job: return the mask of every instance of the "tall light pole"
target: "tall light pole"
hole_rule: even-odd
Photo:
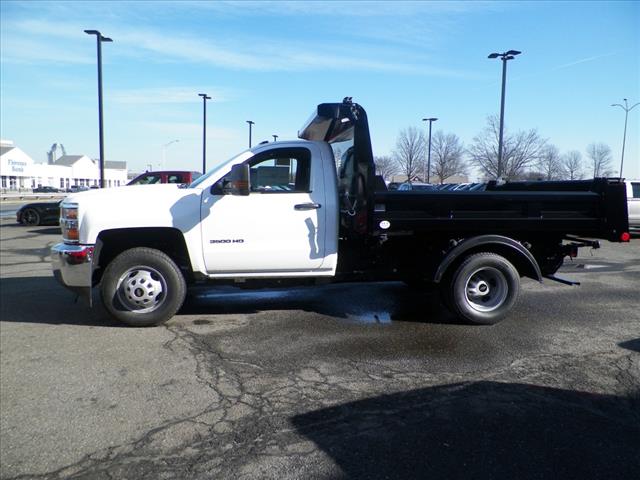
[[[491,59],[499,58],[503,61],[502,76],[501,104],[500,117],[499,137],[498,152],[497,179],[502,176],[504,167],[502,162],[503,148],[504,113],[506,77],[506,73],[507,61],[513,59],[522,52],[514,50],[510,50],[503,53],[492,53],[487,57]]]
[[[105,188],[104,171],[104,149],[103,126],[103,110],[102,87],[102,59],[101,46],[102,42],[113,42],[113,39],[103,36],[98,30],[84,30],[85,33],[91,35],[95,35],[97,43],[97,59],[98,81],[98,102],[99,124],[99,160],[100,182],[100,187]]]
[[[175,143],[179,142],[179,139],[175,139],[162,145],[162,165],[161,167],[164,171],[165,166],[166,154],[166,148],[171,145]]]
[[[249,148],[251,148],[252,144],[252,126],[256,123],[250,120],[248,120],[245,122],[249,124]]]
[[[640,104],[640,102],[635,104],[629,108],[628,105],[627,100],[628,99],[624,98],[624,106],[620,104],[613,104],[610,106],[618,106],[622,108],[625,112],[625,119],[623,139],[621,159],[620,174],[620,179],[622,178],[622,174],[624,157],[626,138],[627,125],[628,113],[634,108]]]
[[[432,128],[432,124],[433,122],[438,120],[438,118],[423,118],[422,121],[428,121],[429,123],[428,146],[428,155],[427,164],[426,175],[422,175],[426,178],[426,183],[430,183],[430,164],[431,148]]]
[[[206,94],[201,93],[197,95],[203,98],[203,157],[202,170],[203,176],[206,172],[206,101],[212,99]]]
[[[274,142],[276,142],[278,137],[279,136],[275,134],[271,136],[273,137],[274,140]]]

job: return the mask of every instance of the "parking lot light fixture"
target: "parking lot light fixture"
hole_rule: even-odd
[[[622,175],[623,167],[626,137],[628,114],[631,110],[640,104],[639,102],[628,108],[627,98],[623,98],[624,106],[620,104],[613,104],[610,106],[617,106],[621,108],[625,111],[625,119],[624,128],[622,149],[621,158],[621,164],[620,169],[619,178],[622,179]]]
[[[246,123],[248,123],[249,127],[249,148],[251,148],[252,144],[252,126],[256,123],[250,120],[247,120]]]
[[[207,113],[206,106],[206,102],[212,98],[203,93],[197,95],[203,98],[203,155],[202,166],[203,172],[202,170],[203,176],[206,172],[206,111]]]
[[[102,86],[102,63],[101,44],[104,42],[114,42],[111,38],[103,36],[98,30],[84,30],[85,33],[91,35],[95,35],[97,43],[97,59],[98,81],[98,104],[99,126],[99,159],[100,187],[105,188],[104,171],[104,147],[103,124],[103,109]]]
[[[506,71],[507,61],[513,59],[522,52],[515,50],[510,50],[503,53],[492,53],[488,55],[489,60],[499,58],[503,61],[502,76],[501,101],[499,134],[498,149],[498,156],[496,177],[500,178],[504,172],[503,158],[503,141],[504,119],[505,92],[506,80]]]
[[[426,183],[430,183],[430,163],[431,149],[432,127],[433,122],[438,120],[438,118],[431,117],[433,118],[423,118],[422,121],[429,121],[428,146],[428,151],[427,164],[426,173],[422,176],[426,179]]]
[[[165,167],[166,153],[166,148],[171,145],[175,143],[179,142],[179,139],[175,139],[162,145],[162,163],[161,167],[163,171]]]

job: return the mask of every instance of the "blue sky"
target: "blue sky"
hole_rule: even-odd
[[[208,167],[248,147],[248,120],[254,120],[254,143],[278,134],[281,139],[293,138],[318,103],[336,101],[350,95],[368,111],[375,155],[392,153],[398,131],[409,126],[424,128],[423,117],[439,117],[433,128],[455,133],[467,144],[484,127],[487,116],[499,112],[501,64],[486,57],[491,51],[520,50],[524,53],[508,65],[506,128],[512,130],[535,128],[562,151],[583,150],[590,142],[604,142],[611,146],[617,170],[620,158],[624,111],[610,106],[626,97],[632,104],[640,101],[640,2],[152,2],[0,2],[1,97],[0,135],[13,141],[37,161],[44,161],[53,142],[63,143],[68,153],[98,157],[96,41],[82,30],[96,28],[115,42],[103,44],[103,65],[106,160],[127,161],[130,169],[161,168],[163,144],[180,139],[165,149],[165,168],[201,169],[202,101],[196,94],[205,92],[214,98],[208,104]],[[629,114],[624,176],[640,178],[640,105]]]

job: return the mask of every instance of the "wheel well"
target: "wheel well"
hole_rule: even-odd
[[[508,245],[497,243],[485,243],[477,245],[462,252],[448,265],[441,278],[445,278],[457,269],[460,264],[470,255],[482,252],[494,253],[502,256],[512,263],[521,276],[528,277],[537,280],[541,280],[535,267],[527,257],[523,253]]]
[[[135,228],[107,230],[100,233],[97,240],[94,261],[93,285],[97,284],[100,280],[104,270],[115,257],[126,250],[137,247],[146,247],[156,249],[165,253],[175,262],[182,272],[187,282],[193,280],[193,271],[185,241],[182,232],[174,228],[163,228],[153,227],[151,228]]]

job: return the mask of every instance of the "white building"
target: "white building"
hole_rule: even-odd
[[[10,141],[2,140],[0,144],[0,188],[4,191],[13,191],[28,190],[41,186],[49,186],[62,189],[68,189],[71,185],[90,186],[98,186],[100,177],[99,162],[84,155],[64,155],[50,164],[44,163],[35,163],[31,157]],[[127,184],[127,175],[126,162],[114,162],[106,161],[104,170],[105,188]]]

